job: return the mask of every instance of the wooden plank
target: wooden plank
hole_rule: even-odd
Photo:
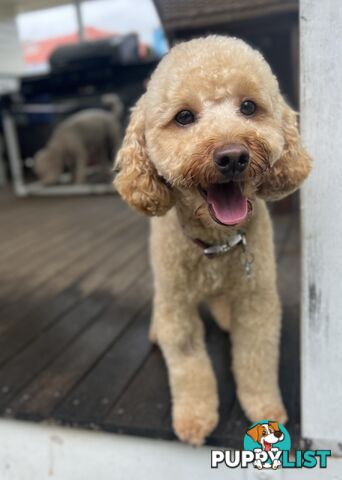
[[[21,392],[20,397],[7,406],[6,413],[33,418],[45,418],[50,416],[55,408],[79,380],[84,377],[93,364],[102,356],[132,320],[137,312],[137,306],[130,304],[130,308],[127,307],[127,297],[124,293],[126,287],[135,291],[137,278],[142,282],[146,282],[146,275],[141,275],[145,268],[144,261],[134,261],[134,268],[126,268],[125,275],[120,275],[112,294],[118,299],[113,306],[103,313],[71,343],[61,351],[55,361],[49,365]],[[122,313],[125,304],[126,314]],[[108,376],[106,382],[111,381]],[[118,303],[118,316],[116,313]],[[133,298],[131,292],[129,298]],[[142,307],[138,304],[138,310]],[[138,274],[136,278],[134,271]],[[146,297],[142,300],[146,302]]]
[[[342,354],[342,324],[341,320],[342,304],[341,286],[342,264],[342,252],[339,241],[342,237],[341,206],[341,194],[342,172],[340,154],[342,147],[342,138],[340,126],[342,118],[342,106],[340,93],[342,82],[342,11],[340,1],[316,2],[312,0],[301,0],[300,9],[301,50],[301,126],[304,143],[314,158],[314,166],[312,174],[304,186],[302,193],[303,263],[302,330],[301,380],[302,384],[302,431],[304,436],[314,440],[323,440],[342,444],[342,384],[339,380],[341,376]],[[341,446],[338,454],[342,453]]]
[[[90,227],[87,223],[87,219],[92,218],[107,214],[107,218],[116,218],[111,216],[121,210],[129,211],[121,207],[121,202],[111,202],[106,205],[101,202],[85,203],[74,201],[75,205],[71,205],[60,202],[52,204],[50,209],[46,209],[39,205],[30,207],[31,208],[22,220],[15,215],[16,221],[12,229],[9,221],[1,223],[6,226],[6,236],[2,231],[0,235],[2,248],[0,254],[0,261],[16,252],[25,254],[29,248],[33,248],[35,244],[40,243],[40,247],[53,239],[55,235],[61,232],[70,230],[73,225],[77,225],[83,228]],[[29,216],[33,213],[32,218]]]
[[[101,426],[103,418],[139,368],[151,349],[147,334],[151,315],[151,308],[142,308],[148,300],[148,295],[144,287],[142,292],[135,298],[135,302],[128,307],[122,302],[115,305],[115,311],[108,312],[117,326],[120,326],[121,330],[116,336],[120,335],[94,367],[90,371],[75,387],[63,402],[53,413],[53,418],[81,426]],[[145,275],[142,279],[146,288],[146,281],[150,284],[150,280]],[[123,328],[133,320],[135,321],[122,333]],[[134,284],[135,291],[138,284]],[[75,377],[70,383],[75,382]],[[127,300],[126,296],[123,300]],[[136,319],[137,312],[139,313]]]
[[[299,346],[300,342],[300,309],[298,304],[291,304],[284,307],[281,344],[280,367],[279,372],[281,389],[289,420],[286,426],[290,434],[292,442],[292,449],[301,449],[300,438],[300,350]]]
[[[111,265],[111,261],[115,259],[115,254],[108,263],[108,257],[112,252],[113,248],[108,240],[113,239],[113,246],[116,239],[111,235],[104,244],[101,237],[100,243],[94,242],[94,246],[100,247],[96,250],[96,254],[89,255],[84,258],[76,256],[64,270],[60,270],[59,274],[44,283],[39,287],[20,298],[20,301],[10,303],[6,308],[1,311],[2,320],[0,330],[1,334],[9,329],[14,327],[16,323],[32,312],[36,307],[38,308],[50,301],[68,288],[73,289],[78,295],[82,295],[82,290],[80,286],[82,279],[85,280],[95,266],[105,264],[107,269]],[[123,236],[120,235],[118,239],[118,247],[124,244],[124,241],[129,241],[132,233],[136,233],[137,229],[135,225],[132,231],[123,232]],[[95,275],[103,277],[104,271],[103,270]]]
[[[14,208],[6,207],[6,211],[7,215],[0,218],[2,225],[6,225],[6,229],[2,229],[0,237],[1,241],[10,240],[27,232],[37,233],[34,227],[38,223],[39,227],[45,226],[45,221],[50,225],[54,224],[63,226],[73,219],[77,218],[76,213],[91,211],[94,209],[101,211],[103,206],[109,207],[99,197],[98,202],[90,203],[89,199],[83,198],[73,202],[66,198],[62,199],[45,201],[47,200],[27,199],[24,200],[12,199]],[[37,221],[41,218],[45,220],[43,224]],[[115,196],[112,200],[118,200]]]
[[[142,366],[138,373],[106,418],[104,424],[106,430],[123,433],[146,436],[157,438],[171,439],[175,438],[171,425],[170,412],[171,408],[170,395],[165,363],[158,348],[154,347],[147,360]]]
[[[277,246],[278,268],[278,289],[282,302],[287,308],[288,306],[297,307],[300,302],[300,243],[299,220],[299,215],[292,214],[288,216],[289,222],[286,234],[281,244]],[[276,227],[279,222],[277,218]],[[297,315],[296,320],[300,319]]]
[[[69,206],[67,214],[63,212],[62,206],[59,210],[55,208],[51,208],[50,215],[40,207],[36,210],[30,209],[21,217],[17,211],[11,214],[16,220],[11,229],[11,221],[7,219],[0,219],[1,225],[5,228],[2,228],[0,236],[0,246],[1,244],[0,259],[1,263],[16,251],[20,252],[24,248],[30,248],[36,243],[38,234],[37,229],[37,225],[40,230],[40,234],[48,233],[53,235],[54,232],[61,230],[65,223],[65,215],[77,215],[83,211],[75,206],[72,210]],[[38,217],[43,220],[44,229],[41,229],[42,224],[37,222]]]
[[[263,19],[273,21],[273,16],[278,15],[286,16],[288,14],[298,12],[298,1],[294,0],[288,1],[277,1],[273,0],[260,2],[255,0],[251,1],[217,1],[208,3],[204,2],[189,1],[185,3],[180,0],[165,1],[160,0],[154,1],[159,11],[163,26],[166,31],[168,36],[168,41],[179,30],[188,32],[193,34],[192,30],[202,29],[205,31],[217,30],[220,25],[228,31],[237,24],[243,23],[249,21],[255,24],[259,19]]]
[[[10,298],[10,294],[15,299],[15,293],[11,284],[21,285],[20,289],[16,288],[17,292],[17,296],[23,296],[26,290],[32,291],[42,283],[70,265],[70,261],[76,261],[76,258],[86,257],[91,251],[91,247],[95,252],[98,247],[99,242],[105,243],[114,232],[122,227],[120,223],[132,224],[132,217],[127,218],[124,214],[118,221],[119,225],[114,225],[108,228],[108,218],[99,219],[97,227],[95,231],[91,231],[86,229],[82,230],[78,227],[73,228],[60,235],[56,236],[56,241],[51,243],[51,247],[38,249],[31,254],[30,249],[26,251],[27,261],[17,257],[14,261],[8,262],[7,269],[2,269],[2,278],[11,285],[5,290],[5,294]],[[37,238],[37,243],[45,245],[50,241],[38,240]]]
[[[35,209],[35,215],[27,226],[20,224],[20,235],[16,232],[12,232],[10,237],[7,241],[1,237],[0,243],[1,249],[0,263],[5,266],[8,264],[12,265],[12,260],[21,259],[23,266],[26,266],[26,262],[31,259],[32,254],[46,250],[50,247],[50,251],[54,251],[52,245],[56,242],[56,238],[66,236],[77,228],[80,230],[90,231],[88,221],[90,217],[96,216],[97,221],[101,219],[108,218],[108,209],[102,209],[95,203],[86,207],[81,208],[78,204],[69,208],[69,212],[64,212],[64,208],[59,210],[53,208],[49,211],[45,212],[40,208]],[[118,203],[115,203],[114,215],[127,212],[127,209],[120,209]],[[8,231],[8,222],[3,222],[2,225]],[[23,236],[23,233],[30,234],[30,237]],[[31,254],[28,258],[27,252]]]
[[[157,347],[154,347],[146,361],[142,365],[137,374],[123,391],[121,396],[113,406],[111,410],[103,421],[103,428],[113,432],[146,436],[156,438],[164,438],[174,439],[174,434],[171,427],[170,412],[170,394],[165,364],[160,351]],[[144,337],[146,338],[147,329]]]
[[[26,254],[30,252],[34,253],[48,248],[50,244],[55,242],[55,238],[62,235],[66,236],[77,227],[80,231],[93,231],[89,227],[89,218],[96,218],[96,222],[109,216],[112,212],[107,208],[103,208],[95,202],[94,204],[81,209],[77,202],[74,207],[70,207],[68,212],[61,211],[51,208],[51,211],[44,212],[41,208],[37,208],[34,218],[27,227],[21,224],[21,230],[20,234],[13,233],[11,236],[12,241],[17,238],[21,239],[23,233],[27,232],[31,234],[30,240],[24,237],[20,244],[18,240],[12,249],[5,241],[1,241],[1,254],[3,255],[0,260],[1,265],[12,264],[12,260],[21,259],[21,265],[25,266],[27,261],[31,258]],[[129,210],[120,208],[120,204],[116,202],[113,209],[114,215],[126,212]],[[8,224],[4,223],[5,228],[8,229]],[[49,251],[53,252],[52,246]]]
[[[285,254],[289,252],[289,248],[293,253],[299,254],[299,218],[298,214],[293,212],[289,214],[282,214],[274,216],[273,217],[274,240],[275,244],[277,261],[279,262]],[[278,266],[278,272],[280,269],[278,264]]]
[[[122,242],[117,240],[117,247],[120,248],[121,243],[125,245],[124,251],[117,255],[113,255],[108,261],[108,255],[106,251],[102,251],[103,261],[97,264],[99,271],[92,272],[82,280],[78,278],[75,288],[68,289],[55,296],[52,302],[48,299],[45,303],[41,304],[35,309],[18,325],[19,321],[13,322],[13,318],[10,328],[0,336],[0,365],[2,365],[12,357],[33,339],[38,334],[43,330],[48,328],[72,307],[78,304],[81,300],[95,292],[98,289],[104,289],[106,285],[111,288],[108,283],[112,281],[112,277],[117,274],[121,267],[130,261],[134,261],[134,258],[144,252],[144,244],[140,245],[136,243],[134,234],[138,233],[142,227],[125,232],[130,234],[122,237]]]
[[[109,235],[101,236],[95,241],[87,247],[85,253],[90,253],[83,256],[79,256],[79,250],[74,250],[74,256],[67,266],[52,278],[50,282],[46,281],[37,288],[22,297],[20,302],[11,303],[6,309],[1,312],[2,320],[0,330],[2,332],[29,313],[36,305],[40,306],[47,300],[51,300],[61,292],[75,283],[78,285],[76,289],[80,290],[79,283],[85,275],[91,271],[94,266],[104,263],[106,259],[115,257],[128,240],[137,233],[136,230],[142,231],[146,228],[144,224],[137,225],[130,220],[128,223],[123,223],[112,229]],[[23,309],[24,300],[28,301]],[[118,252],[113,252],[115,246],[118,250]]]
[[[90,325],[104,310],[113,299],[117,298],[134,282],[136,275],[146,270],[146,260],[144,256],[138,255],[138,258],[132,258],[126,265],[124,273],[119,270],[115,273],[110,282],[111,289],[97,292],[93,295],[89,296],[49,329],[45,331],[9,362],[0,369],[0,390],[2,394],[0,398],[0,409],[4,409],[19,391],[32,380],[39,381],[39,377],[34,379],[58,355],[63,354],[64,349],[89,325],[89,338],[85,332],[87,345],[89,344],[89,353],[97,348],[102,339],[106,341],[111,328],[115,328],[115,322],[111,321],[111,325],[102,324],[102,317],[94,326]],[[44,383],[48,383],[50,374],[45,372],[44,377]],[[96,337],[92,335],[96,333],[100,338],[96,342]],[[42,400],[42,390],[40,389],[39,396]],[[100,326],[104,327],[102,332]],[[95,344],[92,346],[92,339]],[[108,317],[104,317],[108,321]]]
[[[1,298],[0,303],[0,310],[11,300],[10,295],[11,291],[14,296],[22,295],[25,288],[32,292],[34,282],[37,282],[40,276],[46,276],[51,265],[50,259],[54,259],[57,268],[63,265],[65,255],[75,255],[75,249],[86,248],[85,242],[91,248],[91,237],[100,242],[100,237],[104,237],[114,231],[116,227],[115,222],[109,223],[108,220],[109,215],[104,212],[89,209],[87,215],[87,209],[81,213],[75,210],[72,217],[59,227],[59,240],[62,245],[54,245],[54,233],[45,228],[45,221],[48,217],[37,215],[36,224],[32,226],[35,233],[35,238],[34,243],[23,248],[23,257],[16,251],[13,252],[13,258],[6,258],[7,263],[3,263],[0,267],[1,272],[0,281],[1,286],[0,293]],[[89,228],[88,220],[96,215],[96,228]],[[102,234],[99,230],[101,217],[105,218],[102,224]],[[114,209],[116,221],[121,221],[119,212],[117,215]],[[129,211],[127,216],[131,221],[133,216]],[[6,247],[1,245],[0,251],[7,251]],[[71,238],[68,243],[64,238]],[[124,210],[121,215],[126,214]],[[82,220],[82,214],[85,216]],[[64,217],[63,211],[61,216]],[[75,227],[71,228],[74,223]],[[40,225],[44,225],[43,229]]]
[[[56,221],[62,221],[69,218],[73,215],[73,211],[83,211],[96,205],[97,209],[106,204],[99,198],[97,203],[91,204],[88,198],[83,198],[76,202],[69,198],[57,199],[19,199],[11,194],[7,194],[5,200],[2,196],[1,202],[0,221],[7,226],[6,232],[2,232],[2,236],[7,233],[10,234],[20,231],[22,225],[25,231],[31,224],[36,222],[37,214],[45,217],[46,219]]]
[[[105,304],[105,299],[98,294],[86,299],[69,312],[63,319],[55,324],[52,328],[45,332],[27,347],[0,369],[0,390],[2,394],[0,398],[0,408],[3,412],[5,407],[10,400],[43,368],[71,342],[85,328],[103,311]]]
[[[245,425],[249,423],[241,409],[241,408],[236,396],[235,385],[231,370],[231,352],[230,339],[221,333],[221,350],[220,369],[216,365],[215,371],[216,371],[219,384],[220,402],[220,420],[219,424],[215,430],[207,439],[206,444],[214,446],[226,446],[230,448],[241,448],[241,433],[244,432]],[[218,337],[219,332],[215,331],[215,337]],[[210,349],[214,351],[214,344]],[[215,351],[211,354],[218,355]],[[222,351],[226,354],[222,357]],[[217,360],[212,363],[217,364]],[[225,394],[221,393],[226,390]],[[224,361],[227,364],[224,366]]]
[[[102,221],[98,220],[96,231],[89,230],[81,231],[79,226],[66,230],[55,236],[53,240],[47,241],[37,240],[36,244],[37,248],[27,249],[24,254],[26,260],[19,255],[14,259],[9,261],[2,269],[2,278],[6,283],[2,292],[4,299],[2,306],[16,301],[20,298],[26,296],[38,287],[67,267],[70,267],[70,262],[76,262],[93,250],[97,248],[99,242],[103,243],[108,242],[108,237],[112,236],[112,229],[108,228],[108,218],[103,217]],[[118,220],[124,219],[125,215],[122,215]]]
[[[204,310],[202,314],[206,321],[206,336],[209,354],[212,361],[218,384],[219,396],[219,408],[220,420],[218,426],[208,439],[208,444],[215,444],[215,437],[220,438],[225,431],[230,418],[232,409],[235,401],[235,384],[231,368],[231,349],[229,335],[221,331],[212,318],[208,311]]]

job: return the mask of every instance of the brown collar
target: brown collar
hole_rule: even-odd
[[[218,245],[213,245],[209,244],[198,238],[193,238],[188,235],[184,226],[182,226],[183,231],[186,236],[194,243],[203,250],[203,254],[210,259],[223,255],[229,252],[231,249],[240,244],[245,244],[245,232],[239,231],[232,235],[228,241],[222,244]]]

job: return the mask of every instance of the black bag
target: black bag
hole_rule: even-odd
[[[125,65],[139,62],[139,43],[137,34],[130,34],[123,36],[114,36],[108,39],[96,41],[89,41],[81,42],[77,44],[67,45],[58,48],[50,55],[49,62],[51,71],[80,70],[91,68],[102,68],[107,66],[120,65]]]

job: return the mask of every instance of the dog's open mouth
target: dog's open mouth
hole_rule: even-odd
[[[220,224],[230,226],[236,225],[242,222],[247,218],[250,208],[250,203],[247,198],[243,195],[239,184],[232,181],[228,183],[217,183],[210,185],[205,189],[200,186],[199,190],[201,194],[205,199],[208,205],[209,212],[214,221]]]
[[[264,447],[265,451],[268,451],[266,452],[270,451],[273,445],[271,443],[267,442],[264,440]]]

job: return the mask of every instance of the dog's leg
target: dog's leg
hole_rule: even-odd
[[[86,157],[80,156],[77,159],[77,160],[75,168],[74,183],[77,184],[83,184],[85,183],[86,171]]]
[[[167,364],[172,397],[173,428],[179,438],[194,445],[199,445],[203,443],[206,437],[215,427],[218,421],[218,397],[216,381],[212,367],[206,349],[204,341],[204,328],[198,314],[196,305],[189,305],[184,298],[180,299],[170,298],[168,302],[163,299],[155,300],[154,311],[154,324],[160,346]]]
[[[207,301],[208,305],[213,316],[220,328],[228,333],[230,329],[230,304],[227,298],[224,295],[220,296],[210,297]]]
[[[75,144],[74,151],[74,183],[77,184],[84,184],[86,179],[86,170],[88,159],[88,155],[84,148],[81,146],[76,146]]]
[[[237,385],[237,392],[241,405],[249,419],[254,422],[264,419],[271,419],[284,423],[287,419],[278,384],[278,366],[281,310],[276,290],[269,285],[268,288],[264,287],[233,303],[231,334],[233,353],[233,369]]]

